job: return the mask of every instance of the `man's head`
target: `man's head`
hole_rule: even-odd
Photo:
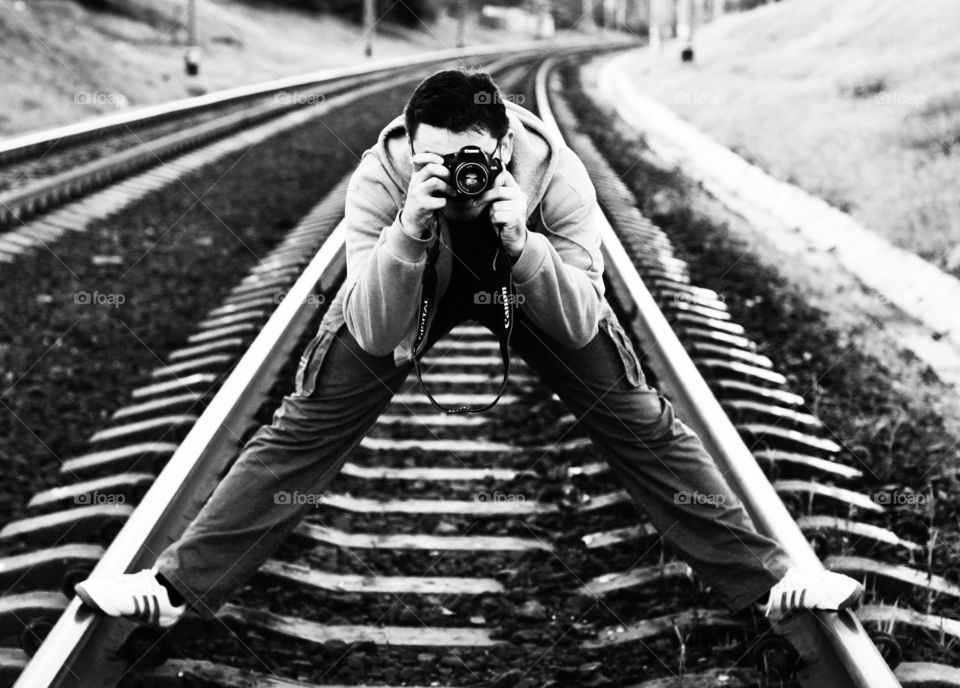
[[[477,146],[490,157],[498,157],[506,167],[512,156],[513,134],[498,88],[487,73],[456,70],[445,70],[433,74],[418,85],[404,111],[406,128],[412,154],[433,153],[442,156],[456,152],[468,145]],[[464,220],[476,218],[483,211],[483,205],[470,198],[451,200],[443,210],[445,216],[452,220]]]

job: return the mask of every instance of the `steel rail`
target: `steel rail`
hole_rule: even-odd
[[[606,274],[614,292],[622,302],[634,305],[624,326],[632,327],[642,342],[661,383],[661,393],[667,396],[700,437],[707,450],[721,468],[760,532],[779,542],[791,558],[800,565],[820,569],[824,567],[684,348],[648,290],[606,217],[598,212]],[[853,612],[846,610],[841,612],[816,612],[795,615],[794,620],[777,627],[799,652],[803,662],[796,675],[803,686],[813,688],[893,688],[901,685]],[[540,116],[557,137],[564,138],[550,107],[547,79],[557,59],[551,58],[543,63],[536,74],[535,93]]]
[[[330,293],[345,272],[345,231],[341,223],[329,236],[271,316],[123,526],[90,575],[95,576],[115,575],[151,566],[159,552],[184,529],[218,483],[224,457],[235,451],[244,427],[249,425],[270,385],[291,354],[316,305],[311,297],[317,289]],[[82,605],[78,597],[72,597],[67,607],[16,681],[13,688],[102,688],[115,685],[128,670],[127,662],[116,653],[137,626],[131,621],[95,614]],[[583,41],[569,42],[562,47],[571,53],[616,49],[617,40],[600,47]],[[489,51],[449,51],[454,58],[487,55]],[[538,53],[544,48],[542,42],[536,50],[525,50],[507,57],[523,58],[527,53]],[[428,60],[413,60],[420,64],[439,59],[435,57]]]

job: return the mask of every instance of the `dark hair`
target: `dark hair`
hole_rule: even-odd
[[[452,69],[437,72],[426,78],[418,85],[404,109],[406,131],[411,142],[419,124],[426,124],[458,133],[473,130],[485,129],[498,140],[505,136],[509,127],[509,122],[499,90],[488,73]]]

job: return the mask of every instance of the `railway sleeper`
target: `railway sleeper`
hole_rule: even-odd
[[[718,379],[708,379],[707,383],[717,391],[717,395],[721,400],[736,395],[737,398],[744,396],[767,402],[796,407],[802,407],[805,403],[802,397],[789,391],[773,388],[764,384],[760,384],[739,380],[722,378]]]
[[[776,404],[760,402],[754,400],[730,398],[721,400],[721,404],[728,413],[735,426],[739,422],[754,418],[758,418],[778,423],[783,422],[787,423],[795,428],[813,430],[824,430],[824,425],[816,416],[789,408],[785,408]]]
[[[629,588],[641,588],[663,583],[668,580],[694,581],[694,572],[687,562],[676,560],[665,563],[661,566],[636,567],[624,572],[613,572],[604,574],[588,581],[575,591],[578,594],[601,598],[608,593]]]
[[[138,504],[155,479],[153,473],[135,472],[125,472],[118,474],[59,486],[35,493],[27,505],[29,509],[37,509],[53,507],[66,508],[76,505],[90,505],[101,503]]]
[[[220,381],[221,376],[213,373],[195,373],[181,378],[148,384],[134,389],[131,393],[132,399],[142,399],[166,394],[171,392],[190,391],[208,392],[214,385]]]
[[[847,511],[856,510],[877,514],[886,514],[886,509],[866,495],[850,489],[825,484],[810,480],[778,480],[773,483],[774,488],[785,502],[788,508],[798,509],[794,517],[811,513],[815,501],[829,500]],[[805,494],[805,498],[798,496]]]
[[[132,444],[110,450],[100,450],[65,460],[61,466],[60,473],[78,476],[108,472],[125,472],[144,465],[148,466],[155,475],[159,473],[176,450],[178,445],[170,442],[161,442],[157,441]]]
[[[173,363],[153,369],[150,374],[151,379],[159,379],[177,377],[198,372],[217,371],[224,372],[233,366],[239,357],[234,354],[211,354],[208,355]]]
[[[838,553],[837,538],[842,539],[838,548],[844,550],[848,547],[853,547],[866,540],[871,550],[875,548],[900,550],[913,564],[925,552],[925,544],[904,539],[891,530],[880,526],[837,516],[810,515],[797,518],[797,524],[807,535],[808,539],[821,559],[827,556]]]
[[[555,546],[539,538],[504,536],[462,535],[396,534],[349,532],[330,526],[303,521],[297,525],[291,536],[313,546],[320,545],[351,549],[410,550],[429,551],[463,551],[478,552],[495,551],[510,552],[543,551],[552,552]]]
[[[86,577],[87,573],[92,570],[104,552],[104,548],[100,545],[86,544],[65,544],[0,558],[0,583],[7,592],[22,591],[27,585],[35,589],[57,589],[70,590],[72,596],[73,584]]]
[[[718,343],[690,341],[685,345],[685,349],[695,357],[715,356],[737,361],[760,368],[773,368],[773,363],[769,358],[754,351],[723,343]]]
[[[10,522],[0,531],[0,540],[16,540],[29,542],[32,546],[51,546],[62,542],[68,537],[73,540],[88,541],[96,541],[103,545],[109,545],[133,510],[132,506],[125,504],[101,504],[90,506],[83,506],[42,515],[24,518]]]
[[[925,590],[935,594],[960,599],[960,586],[944,577],[907,566],[891,564],[865,557],[842,555],[834,555],[826,558],[823,563],[828,569],[856,577],[870,577],[877,581],[883,581],[894,587]]]
[[[146,441],[159,441],[167,438],[179,443],[200,417],[194,414],[177,414],[160,416],[127,423],[123,425],[115,426],[98,431],[89,438],[89,443],[100,443],[104,444],[117,442]]]
[[[127,420],[141,416],[151,416],[155,414],[174,411],[186,412],[195,410],[199,413],[202,410],[196,407],[210,396],[197,392],[186,392],[156,398],[149,401],[122,407],[112,414],[110,420],[115,421]]]
[[[828,438],[815,437],[809,433],[785,428],[769,423],[742,423],[737,426],[738,432],[748,440],[748,446],[753,447],[783,448],[793,451],[797,450],[816,452],[822,454],[831,455],[839,453],[842,447],[834,441]]]
[[[586,640],[582,644],[583,649],[597,649],[629,643],[644,641],[654,637],[674,632],[675,628],[683,629],[680,632],[694,632],[707,630],[718,631],[736,630],[742,632],[743,625],[742,621],[732,616],[729,611],[721,609],[688,610],[653,618],[636,621],[603,628],[598,631],[595,638]]]

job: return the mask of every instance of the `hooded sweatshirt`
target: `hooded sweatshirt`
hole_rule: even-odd
[[[533,323],[560,344],[574,349],[584,347],[597,333],[600,320],[613,314],[604,297],[603,272],[596,193],[582,162],[565,143],[550,135],[539,117],[509,100],[504,103],[514,136],[514,151],[507,168],[528,198],[527,240],[511,270],[520,308]],[[384,127],[375,145],[365,151],[346,188],[345,215],[347,276],[321,323],[320,330],[336,332],[344,322],[363,350],[373,355],[393,354],[396,366],[412,361],[411,349],[416,333],[420,289],[428,250],[440,232],[444,246],[451,246],[450,228],[440,214],[437,228],[422,239],[407,233],[399,219],[412,172],[409,146],[402,114]],[[441,249],[437,263],[439,304],[449,285],[453,263],[450,251]],[[427,321],[427,335],[437,313],[432,308]]]

